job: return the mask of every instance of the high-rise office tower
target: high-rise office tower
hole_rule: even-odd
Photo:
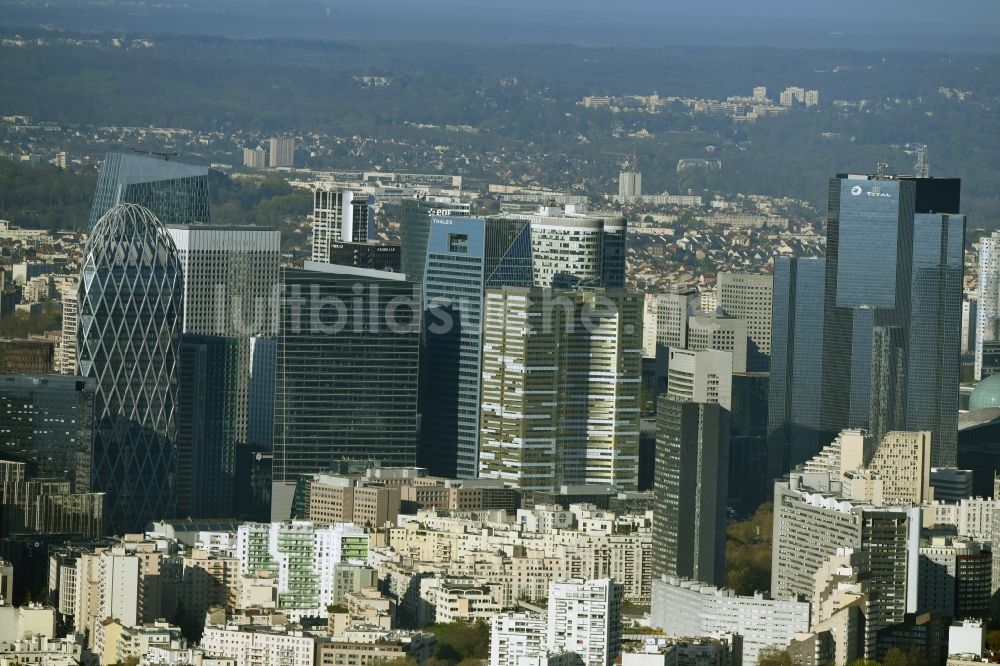
[[[77,371],[76,362],[77,296],[76,290],[63,294],[62,301],[62,317],[61,338],[56,360],[56,372],[62,374],[75,375]]]
[[[841,175],[831,180],[824,312],[822,427],[829,432],[848,427],[868,427],[872,408],[872,356],[876,327],[901,327],[907,343],[905,429],[932,431],[932,460],[936,466],[954,465],[956,456],[959,345],[965,218],[958,214],[960,182],[956,179],[919,179],[878,174],[871,176]]]
[[[509,217],[530,219],[534,285],[544,287],[567,287],[583,284],[610,287],[624,287],[626,221],[622,218],[578,213],[573,205],[564,208],[542,207],[537,214]]]
[[[985,375],[983,368],[983,350],[985,345],[1000,342],[1000,231],[994,231],[991,235],[982,237],[980,241],[979,256],[978,302],[977,311],[975,357],[975,380],[981,380]]]
[[[658,346],[665,348],[683,349],[687,347],[687,334],[688,318],[697,311],[700,302],[699,295],[695,288],[683,288],[663,294],[656,295],[656,342]]]
[[[728,315],[745,321],[749,340],[748,351],[748,369],[752,371],[768,371],[771,348],[771,339],[773,275],[759,274],[720,272],[717,281],[717,305]]]
[[[917,178],[879,174],[868,176],[842,174],[830,181],[828,248],[822,281],[804,260],[777,260],[772,334],[771,453],[784,452],[783,469],[801,463],[844,428],[871,428],[873,414],[878,420],[875,427],[932,431],[932,461],[935,466],[954,465],[956,455],[958,368],[965,217],[958,214],[960,182],[956,179]],[[900,412],[904,415],[903,424],[893,422]]]
[[[547,642],[550,651],[557,653],[574,653],[584,666],[611,666],[618,655],[620,647],[623,585],[606,578],[598,580],[582,580],[554,581],[550,583],[547,608],[548,621]]]
[[[149,520],[171,515],[174,510],[174,479],[176,466],[177,388],[183,303],[182,267],[173,242],[165,228],[149,210],[131,203],[114,207],[98,221],[88,241],[82,265],[79,292],[78,366],[81,376],[96,379],[94,429],[92,452],[92,490],[106,493],[108,526],[111,533],[142,529]]]
[[[73,481],[77,492],[85,492],[90,488],[89,463],[90,447],[93,431],[93,418],[95,381],[74,376],[56,375],[0,374],[0,443],[0,448],[6,458],[26,463],[28,473],[35,477]]]
[[[129,203],[140,205],[147,209],[163,224],[198,224],[210,222],[210,209],[207,167],[194,166],[172,161],[132,154],[111,152],[106,155],[101,168],[91,213],[89,228],[93,230],[98,221],[115,205]]]
[[[530,224],[526,219],[433,217],[428,237],[423,289],[424,323],[421,393],[421,428],[420,463],[437,475],[464,478],[476,478],[479,467],[479,433],[483,302],[485,290],[492,287],[532,285]]]
[[[781,476],[787,470],[810,459],[826,443],[820,431],[821,370],[824,326],[823,321],[824,312],[822,296],[826,271],[825,259],[778,257],[775,261],[771,364],[768,406],[769,475],[772,479]]]
[[[689,317],[687,328],[687,348],[693,350],[713,349],[730,352],[732,356],[733,372],[742,373],[747,371],[747,324],[744,320],[734,317],[718,314],[707,314],[703,313]]]
[[[295,138],[283,137],[277,137],[269,139],[269,165],[272,168],[289,167],[294,167],[295,142]]]
[[[237,396],[239,366],[239,342],[235,338],[184,333],[181,340],[181,358],[178,395],[178,460],[176,490],[178,517],[217,518],[232,516],[234,491]]]
[[[280,330],[277,344],[272,515],[287,517],[291,490],[299,476],[325,471],[344,460],[369,461],[388,466],[412,466],[416,463],[417,395],[420,328],[419,290],[401,274],[306,262],[304,269],[284,269]]]
[[[202,225],[173,225],[166,228],[175,244],[183,273],[183,333],[190,334],[231,337],[237,340],[235,435],[237,442],[247,442],[248,415],[247,411],[251,337],[275,337],[277,329],[279,285],[280,231],[266,227]]]
[[[428,237],[431,225],[431,217],[468,217],[472,214],[470,203],[446,197],[428,197],[405,198],[402,203],[401,220],[402,256],[402,270],[410,280],[419,283],[423,282]]]
[[[317,262],[330,263],[330,243],[348,242],[361,243],[367,242],[371,237],[375,219],[374,197],[348,190],[318,188],[314,193],[314,202],[312,240],[312,261]]]
[[[689,578],[716,585],[723,585],[725,581],[725,532],[728,491],[730,412],[717,403],[678,402],[662,395],[658,401],[657,420],[656,467],[654,473],[654,576],[671,575]]]
[[[720,585],[725,582],[725,529],[729,484],[729,446],[731,419],[731,353],[716,350],[696,351],[671,349],[667,392],[658,400],[654,484],[654,511],[653,526],[654,576],[675,575]]]
[[[562,484],[613,484],[624,490],[637,489],[639,410],[641,369],[640,296],[617,290],[554,290],[537,287],[505,287],[486,290],[483,320],[482,401],[479,476],[500,479],[510,486],[534,490],[550,490]]]
[[[773,494],[773,477],[769,476],[769,453],[767,443],[767,403],[769,387],[769,377],[767,373],[733,374],[730,428],[729,459],[729,506],[735,508],[739,515],[746,515],[764,502],[770,500]]]

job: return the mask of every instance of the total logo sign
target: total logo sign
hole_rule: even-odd
[[[863,194],[870,197],[892,198],[890,194],[881,192],[877,187],[872,190],[865,192],[861,185],[854,185],[851,189],[852,196],[859,196]]]

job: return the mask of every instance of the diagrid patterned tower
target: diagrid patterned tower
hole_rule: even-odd
[[[92,491],[106,493],[105,512],[109,534],[141,530],[149,520],[173,515],[176,459],[176,413],[179,354],[182,319],[182,271],[174,243],[160,221],[147,209],[131,203],[113,206],[97,223],[89,240],[80,279],[77,346],[80,374],[97,379],[92,449]]]

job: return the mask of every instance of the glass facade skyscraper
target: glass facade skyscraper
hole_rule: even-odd
[[[91,213],[89,228],[93,230],[99,220],[115,205],[126,203],[136,204],[148,209],[163,224],[204,224],[210,222],[210,209],[207,167],[194,166],[140,155],[115,152],[111,152],[106,155],[100,172]]]
[[[181,341],[181,365],[178,395],[178,428],[177,515],[182,517],[215,518],[231,516],[233,509],[235,464],[237,393],[239,366],[239,341],[234,338],[183,333]]]
[[[306,261],[304,269],[284,269],[280,328],[277,340],[273,474],[276,504],[290,500],[282,491],[293,487],[299,476],[330,470],[336,463],[348,460],[376,462],[384,466],[412,466],[416,463],[417,397],[420,327],[419,289],[400,274]],[[291,507],[282,505],[278,515]]]
[[[265,227],[205,225],[174,225],[166,227],[176,246],[184,276],[184,308],[183,333],[229,337],[237,339],[239,366],[236,376],[236,438],[238,442],[248,442],[248,399],[252,337],[273,338],[277,333],[280,250],[280,231]]]
[[[811,272],[809,289],[802,291],[801,261],[778,260],[775,273],[770,431],[772,455],[784,451],[783,471],[806,460],[843,428],[863,428],[883,433],[893,429],[932,431],[932,463],[936,466],[954,466],[956,454],[959,363],[965,217],[959,214],[960,186],[959,179],[843,174],[830,180],[827,254],[821,292],[816,291],[817,276]],[[822,352],[816,359],[817,336]],[[809,370],[800,373],[800,362]]]
[[[175,507],[174,480],[176,467],[177,396],[183,299],[181,266],[172,239],[152,212],[133,203],[114,206],[93,228],[83,260],[78,294],[79,314],[77,342],[78,366],[82,376],[96,380],[91,473],[93,491],[106,493],[106,514],[110,533],[143,530],[147,521],[173,515]]]
[[[488,218],[432,217],[428,238],[423,290],[425,308],[421,392],[421,430],[420,463],[437,475],[473,479],[478,475],[480,388],[482,357],[482,320],[485,288],[508,286],[532,286],[532,272],[530,225],[526,219]]]
[[[770,373],[768,408],[768,474],[770,479],[776,478],[795,465],[805,462],[819,451],[825,442],[820,430],[820,406],[822,383],[821,369],[824,327],[823,293],[826,273],[826,259],[778,257],[775,262],[773,298]]]

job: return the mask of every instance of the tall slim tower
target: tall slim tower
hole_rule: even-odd
[[[110,533],[141,530],[148,521],[173,515],[175,507],[174,480],[177,461],[177,391],[183,306],[181,265],[172,239],[157,218],[148,210],[132,203],[115,206],[97,222],[89,239],[83,262],[78,296],[79,312],[77,347],[80,375],[96,378],[94,429],[92,449],[92,491],[106,493],[106,514]]]
[[[667,575],[679,576],[719,585],[725,582],[725,530],[729,483],[732,368],[731,353],[717,350],[690,351],[670,349],[670,369],[667,392],[658,400],[654,481],[653,550],[654,576]]]
[[[89,228],[93,230],[98,221],[115,205],[127,203],[137,204],[146,208],[163,224],[201,224],[210,222],[210,210],[208,176],[208,168],[128,153],[109,152],[102,164],[92,207]]]
[[[420,464],[438,475],[463,478],[476,478],[479,468],[479,432],[483,302],[485,290],[491,287],[532,285],[530,224],[526,219],[433,217],[428,237],[423,289],[424,317],[423,354],[421,364],[421,427]]]

